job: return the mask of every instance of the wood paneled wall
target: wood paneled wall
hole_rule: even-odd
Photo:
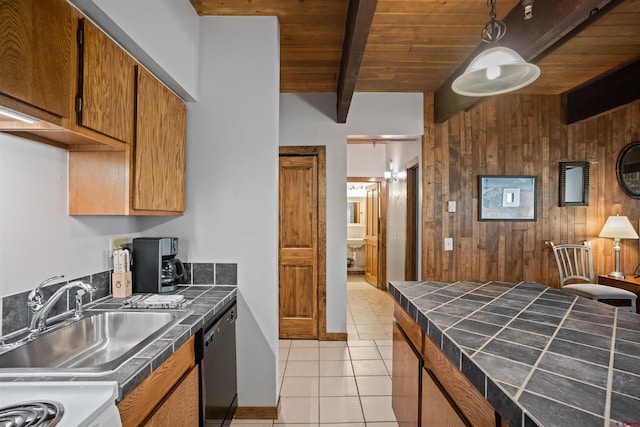
[[[625,195],[619,187],[616,176],[617,157],[622,148],[632,141],[640,141],[640,102],[586,121],[567,126],[562,123],[561,96],[505,95],[484,99],[469,111],[459,113],[443,124],[433,124],[433,94],[425,94],[425,130],[423,140],[423,236],[422,280],[501,280],[513,282],[524,280],[535,281],[557,287],[560,283],[552,253],[543,242],[550,240],[559,243],[579,242],[585,239],[591,240],[594,248],[594,265],[596,276],[614,270],[612,240],[597,237],[608,215],[627,215],[637,230],[640,217],[640,202]],[[478,175],[534,175],[538,176],[537,222],[478,222]],[[588,207],[559,207],[559,160],[590,161],[590,198]],[[638,240],[622,241],[622,271],[631,274],[640,261]],[[444,251],[444,237],[454,237],[454,251]],[[448,200],[457,201],[457,213],[448,213],[445,207]]]

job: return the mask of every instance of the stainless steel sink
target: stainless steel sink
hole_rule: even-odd
[[[86,317],[77,321],[42,334],[32,341],[0,355],[0,375],[12,374],[29,375],[50,375],[97,374],[111,371],[145,347],[189,313],[176,312],[122,311],[85,311]]]

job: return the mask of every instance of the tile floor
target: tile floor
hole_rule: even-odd
[[[388,293],[381,291],[366,283],[361,275],[349,275],[347,287],[348,301],[347,326],[348,342],[323,342],[304,340],[280,340],[280,412],[278,420],[234,420],[231,426],[246,427],[285,426],[292,427],[317,427],[321,426],[344,427],[398,427],[391,406],[391,375],[393,299]]]

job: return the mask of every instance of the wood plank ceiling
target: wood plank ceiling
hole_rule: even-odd
[[[480,44],[480,31],[489,19],[489,9],[485,0],[378,0],[356,85],[355,91],[396,92],[435,92]],[[340,73],[340,64],[349,0],[189,0],[200,15],[278,16],[281,27],[281,92],[336,92]],[[640,0],[613,0],[609,10],[592,23],[536,61],[542,72],[541,78],[528,87],[521,89],[521,93],[542,94],[560,94],[568,92],[640,59]],[[523,9],[520,0],[496,0],[496,9],[499,20],[503,18],[514,8]],[[540,0],[534,3],[534,15],[533,22],[546,3]],[[575,2],[563,0],[567,5]]]

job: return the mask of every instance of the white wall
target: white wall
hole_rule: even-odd
[[[280,146],[325,145],[327,153],[327,332],[346,332],[346,289],[347,269],[346,265],[347,249],[345,242],[347,234],[345,216],[346,203],[347,153],[347,135],[421,135],[423,131],[423,97],[421,93],[356,93],[353,98],[346,124],[336,124],[336,94],[280,94]]]
[[[61,149],[0,133],[0,296],[5,296],[33,289],[44,279],[59,274],[64,274],[69,280],[97,272],[112,269],[108,248],[110,236],[135,236],[138,230],[137,218],[125,217],[75,217],[67,215],[67,151]]]
[[[209,261],[238,263],[238,344],[239,406],[276,406],[278,394],[278,300],[277,277],[277,201],[279,94],[279,42],[278,23],[276,17],[202,17],[201,22],[199,104],[189,104],[187,126],[187,205],[184,217],[172,219],[146,218],[141,221],[144,235],[174,235],[181,239],[181,255],[192,262]]]
[[[186,101],[198,100],[199,18],[189,0],[135,0],[68,0],[99,26],[169,87]]]
[[[386,144],[376,144],[375,148],[373,144],[347,144],[347,177],[382,177],[386,168]]]
[[[406,163],[420,156],[420,145],[417,141],[399,141],[388,143],[386,151],[387,155],[386,164],[393,163],[393,172],[398,173],[398,179],[387,186],[387,281],[405,280],[405,256],[406,234],[406,210],[407,196]]]

